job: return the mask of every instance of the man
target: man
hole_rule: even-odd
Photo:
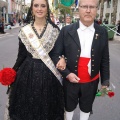
[[[66,25],[70,25],[71,23],[71,19],[70,15],[66,15],[65,23]]]
[[[90,112],[92,111],[92,107],[95,97],[98,86],[99,80],[100,77],[101,79],[101,87],[104,88],[109,86],[109,58],[108,41],[108,37],[106,29],[102,27],[95,23],[94,22],[97,12],[98,5],[99,1],[97,0],[80,0],[79,3],[79,11],[80,21],[77,22],[63,28],[60,33],[55,45],[53,55],[53,60],[55,64],[56,64],[59,59],[58,57],[64,55],[67,59],[66,67],[65,69],[60,71],[63,77],[63,84],[65,101],[66,119],[67,120],[72,120],[73,114],[76,107],[79,102],[80,112],[80,120],[88,120],[89,118]]]
[[[66,14],[65,23],[59,23],[59,26],[58,26],[60,29],[61,31],[62,27],[72,24],[71,23],[71,18],[69,14],[67,16]]]
[[[4,33],[2,34],[6,33],[4,31],[4,19],[3,16],[1,20],[0,18],[0,33]]]

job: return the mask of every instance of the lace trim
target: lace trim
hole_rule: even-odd
[[[8,103],[9,100],[8,98],[5,108],[4,120],[10,120],[8,108],[9,106],[9,101]]]
[[[46,29],[46,30],[41,39],[38,40],[42,43],[42,44],[47,53],[49,53],[52,49],[54,46],[56,40],[59,34],[59,32],[57,28],[53,28],[53,27],[49,22]],[[18,36],[22,39],[21,40],[25,46],[29,53],[30,52],[32,54],[33,58],[35,58],[39,59],[39,55],[38,55],[30,44],[25,35],[21,30]]]

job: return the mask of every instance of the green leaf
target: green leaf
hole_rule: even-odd
[[[101,92],[97,92],[96,95],[97,96],[102,96],[102,93]]]

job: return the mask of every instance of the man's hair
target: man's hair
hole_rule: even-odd
[[[95,0],[97,1],[97,6],[99,6],[99,0]],[[79,0],[79,6],[81,1],[82,0]]]
[[[68,14],[66,14],[66,17],[70,17],[70,18],[72,17]]]

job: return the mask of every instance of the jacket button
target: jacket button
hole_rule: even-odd
[[[92,66],[94,66],[93,64]]]
[[[94,61],[93,59],[92,61]]]
[[[76,69],[75,72],[77,71]]]
[[[94,51],[94,49],[91,50]]]
[[[78,52],[80,51],[79,49]]]
[[[92,71],[94,71],[93,69]]]
[[[94,56],[93,54],[92,56]]]
[[[79,55],[76,56],[79,57]]]
[[[78,62],[77,60],[76,62]]]
[[[77,67],[76,65],[75,67]]]

